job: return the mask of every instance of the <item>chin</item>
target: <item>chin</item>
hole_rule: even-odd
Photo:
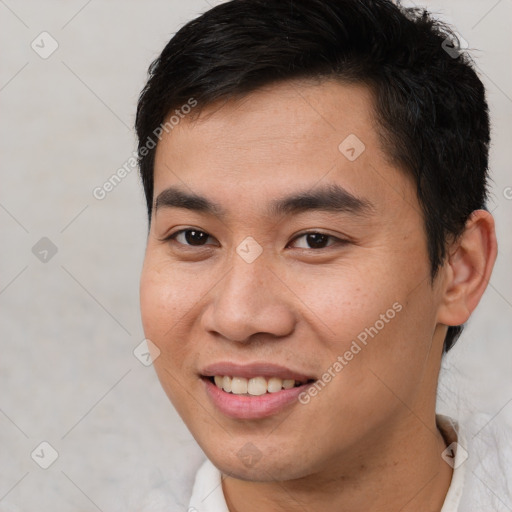
[[[277,451],[274,446],[267,447],[268,453],[260,452],[250,443],[246,443],[241,449],[233,450],[232,455],[228,455],[227,451],[218,452],[215,450],[204,450],[210,460],[222,473],[234,478],[241,480],[257,482],[272,482],[277,480],[282,481],[297,479],[307,476],[310,472],[307,470],[305,462],[300,456],[284,456]],[[300,458],[301,464],[297,464]]]

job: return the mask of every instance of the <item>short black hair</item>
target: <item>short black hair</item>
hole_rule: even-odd
[[[214,102],[244,96],[264,86],[293,79],[335,79],[343,83],[356,83],[369,86],[374,96],[374,110],[383,146],[390,160],[414,178],[424,218],[432,281],[447,255],[448,241],[456,239],[463,231],[466,222],[473,210],[484,209],[487,196],[488,156],[490,137],[489,116],[484,87],[467,52],[458,47],[459,38],[450,28],[423,9],[404,7],[389,0],[232,0],[215,7],[183,26],[172,38],[149,68],[149,78],[139,98],[136,117],[139,165],[146,198],[149,224],[151,220],[153,197],[155,143],[149,144],[173,111],[194,100],[193,118]],[[448,352],[461,333],[463,326],[449,326],[443,349]]]

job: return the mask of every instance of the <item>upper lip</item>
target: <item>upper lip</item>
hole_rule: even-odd
[[[233,376],[251,378],[260,376],[269,378],[274,377],[299,381],[315,380],[315,377],[276,364],[265,362],[255,362],[248,364],[242,364],[222,361],[220,362],[212,363],[204,367],[201,371],[201,375],[206,377],[221,376]]]

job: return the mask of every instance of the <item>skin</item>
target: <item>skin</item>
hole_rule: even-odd
[[[440,511],[449,486],[453,470],[440,457],[445,445],[435,421],[435,397],[446,326],[463,324],[476,306],[488,282],[497,252],[493,220],[489,212],[474,211],[463,236],[450,246],[449,256],[432,284],[424,224],[413,181],[387,157],[376,131],[370,91],[362,86],[326,81],[320,83],[288,82],[261,89],[244,98],[210,106],[196,119],[185,119],[159,142],[156,153],[154,198],[171,185],[218,202],[227,212],[226,218],[169,206],[153,211],[140,287],[142,320],[146,336],[162,351],[153,363],[164,390],[205,453],[224,475],[223,489],[230,512],[319,510],[328,511]],[[347,350],[358,334],[374,324],[396,302],[403,308],[307,405],[296,403],[271,417],[253,420],[232,419],[222,414],[210,400],[198,375],[204,366],[215,361],[270,361],[319,378]],[[294,192],[314,189],[333,182],[373,205],[364,215],[347,212],[313,211],[275,217],[266,214],[267,202]],[[349,161],[337,147],[351,133],[365,143],[365,151],[354,161]],[[238,245],[250,235],[264,250],[250,265],[235,252]],[[187,227],[209,234],[205,245],[188,245],[184,235],[163,242],[164,237]],[[237,453],[250,441],[261,457],[248,467]],[[330,234],[324,248],[311,248],[303,231]]]

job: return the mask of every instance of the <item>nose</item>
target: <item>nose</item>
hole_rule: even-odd
[[[281,337],[291,334],[295,328],[296,316],[293,306],[293,299],[289,289],[279,277],[278,272],[270,268],[268,263],[262,256],[249,264],[236,254],[233,259],[231,268],[224,277],[210,292],[210,302],[203,312],[202,327],[211,333],[216,333],[226,339],[240,343],[247,343],[254,339],[255,335]]]

